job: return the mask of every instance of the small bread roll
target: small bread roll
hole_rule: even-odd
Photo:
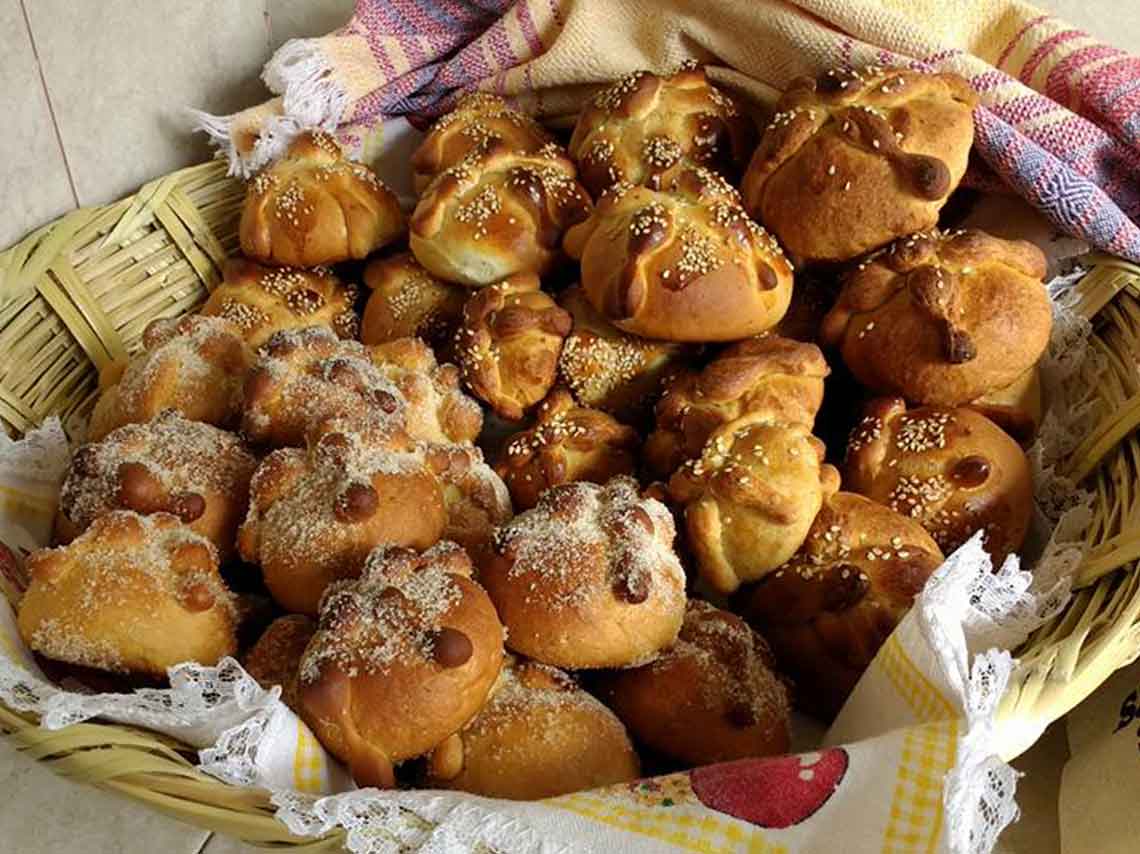
[[[613,713],[560,669],[508,655],[488,702],[471,722],[428,756],[428,786],[463,791],[487,797],[520,800],[537,800],[630,781],[640,775],[639,762],[623,726]]]
[[[577,406],[569,392],[563,389],[555,389],[539,407],[535,426],[508,438],[496,469],[509,489],[515,508],[521,511],[534,507],[544,491],[558,484],[580,481],[602,484],[619,475],[633,475],[635,467],[635,453],[640,441],[637,433],[602,411]]]
[[[844,482],[849,489],[885,505],[923,525],[946,555],[952,552],[979,530],[984,531],[984,545],[998,567],[1006,556],[1021,549],[1033,512],[1033,485],[1030,465],[1019,444],[988,419],[971,409],[922,408],[909,410],[899,397],[871,401],[848,446]]]
[[[592,306],[622,330],[644,337],[677,341],[728,341],[747,337],[771,329],[787,311],[792,291],[792,268],[775,240],[744,212],[737,192],[716,174],[700,167],[674,170],[658,189],[619,183],[604,193],[590,218],[569,230],[564,244],[568,255],[581,262],[582,287]]]
[[[432,276],[408,253],[372,260],[364,269],[363,280],[371,290],[361,323],[360,340],[368,346],[402,338],[415,337],[424,339],[442,359],[447,357],[469,292],[463,287],[442,281]]]
[[[289,448],[274,451],[261,462],[250,485],[250,509],[237,538],[242,559],[260,565],[270,595],[288,612],[316,615],[323,590],[333,581],[358,575],[370,550],[384,543],[425,549],[439,539],[446,526],[447,515],[440,482],[425,460],[424,452],[404,434],[369,425],[356,432],[338,426],[313,439],[306,450]]]
[[[233,598],[219,575],[217,553],[212,544],[166,512],[145,516],[129,511],[115,511],[99,517],[69,545],[32,552],[26,563],[31,582],[19,605],[18,626],[27,647],[51,659],[101,670],[164,678],[168,668],[188,660],[211,666],[236,651],[236,615]]]
[[[838,301],[826,317],[820,335],[824,344],[839,349],[849,369],[861,383],[876,393],[901,396],[914,403],[941,406],[959,406],[1014,383],[1038,361],[1048,343],[1052,324],[1052,305],[1041,280],[1046,270],[1044,256],[1036,246],[1024,241],[1006,241],[976,230],[915,234],[860,264],[846,279]]]
[[[853,493],[837,492],[826,500],[801,549],[786,564],[740,594],[741,611],[772,646],[780,671],[789,675],[795,686],[798,706],[829,719],[837,713],[862,674],[944,557],[922,526],[884,506]]]
[[[268,690],[275,686],[281,686],[281,700],[294,712],[299,713],[300,708],[297,687],[299,668],[303,654],[316,629],[316,623],[308,616],[293,614],[277,618],[269,625],[243,658],[242,665],[246,672],[257,681],[262,688]]]
[[[471,577],[471,563],[461,548],[445,541],[420,554],[407,549],[390,547],[373,550],[359,579],[335,583],[322,600],[319,627],[306,650],[300,670],[299,689],[302,716],[328,751],[346,763],[358,785],[391,788],[395,783],[392,765],[428,752],[472,719],[482,706],[500,670],[503,654],[503,628],[487,595]]]
[[[588,194],[577,181],[575,169],[560,147],[552,143],[532,154],[517,152],[501,140],[493,140],[439,175],[428,185],[411,218],[409,245],[420,265],[441,279],[475,287],[489,285],[519,273],[546,274],[561,257],[560,248],[563,230],[587,217],[591,206]]]
[[[457,164],[492,140],[498,140],[514,151],[530,154],[536,152],[553,141],[553,137],[530,117],[510,108],[502,98],[487,92],[472,92],[460,98],[452,111],[438,118],[412,155],[413,183],[416,193],[423,193],[429,183],[436,175]]]
[[[347,160],[335,139],[323,131],[307,131],[295,137],[284,157],[260,172],[248,185],[239,227],[241,249],[248,258],[274,265],[308,268],[367,257],[370,253],[399,238],[406,230],[405,218],[395,194],[365,165]]]
[[[278,446],[303,444],[306,434],[331,417],[365,418],[392,429],[406,429],[412,438],[435,442],[471,442],[482,428],[482,412],[477,403],[461,392],[457,367],[438,364],[429,347],[418,339],[399,339],[369,348],[354,341],[341,341],[324,327],[314,327],[277,333],[262,347],[246,382],[243,432],[251,441]]]
[[[237,436],[204,423],[187,421],[175,411],[169,410],[148,423],[122,426],[99,442],[82,445],[72,458],[63,483],[55,523],[55,537],[60,543],[70,542],[98,518],[115,510],[129,510],[145,515],[161,512],[175,515],[192,530],[211,541],[223,562],[233,554],[235,531],[246,513],[250,480],[257,465],[257,459]]]
[[[700,371],[689,371],[679,374],[668,386],[656,407],[656,428],[646,441],[643,451],[643,459],[652,477],[666,479],[683,463],[700,455],[708,438],[718,427],[752,412],[766,411],[785,423],[801,423],[811,428],[823,399],[824,379],[831,372],[818,346],[768,334],[733,344]]]
[[[344,283],[330,270],[324,267],[309,270],[287,267],[267,267],[240,257],[226,260],[223,280],[211,293],[198,312],[203,315],[221,317],[234,324],[251,348],[259,347],[278,331],[314,326],[327,326],[341,338],[356,339],[360,326],[354,307],[358,294],[357,285]]]
[[[191,315],[173,319],[156,319],[148,324],[142,336],[143,349],[126,364],[113,363],[100,374],[100,394],[91,416],[86,436],[88,441],[97,441],[124,424],[147,422],[166,409],[174,409],[189,419],[224,427],[234,425],[240,413],[242,383],[252,357],[235,326],[221,319],[195,317]]]
[[[456,335],[456,356],[467,386],[475,396],[486,403],[499,415],[508,420],[520,420],[531,406],[543,399],[554,385],[563,341],[570,331],[572,322],[569,314],[558,306],[550,296],[540,290],[538,278],[532,275],[519,275],[474,293],[464,306],[463,319]]]
[[[972,110],[978,100],[967,81],[957,75],[872,66],[862,70],[830,70],[816,79],[805,77],[793,81],[783,95],[743,177],[742,190],[747,210],[777,236],[791,256],[801,262],[848,260],[901,236],[935,226],[939,211],[964,175],[973,138]]]
[[[750,757],[782,754],[788,751],[790,706],[787,688],[773,670],[775,662],[767,643],[739,617],[700,600],[689,599],[682,630],[675,644],[650,665],[611,673],[605,680],[607,701],[639,742],[690,767]]]
[[[1035,365],[1010,385],[990,392],[966,405],[985,416],[1023,445],[1029,445],[1035,437],[1043,416],[1042,392],[1039,366]]]
[[[649,661],[675,640],[683,619],[685,575],[672,548],[675,531],[672,515],[659,501],[639,497],[636,480],[618,476],[604,486],[583,482],[558,485],[544,493],[536,507],[515,517],[496,532],[495,554],[479,575],[508,630],[508,647],[546,664],[572,669],[629,666]]]
[[[425,457],[429,466],[440,480],[447,516],[443,538],[457,543],[465,549],[477,567],[481,567],[490,556],[495,528],[507,522],[513,514],[510,494],[502,479],[484,460],[482,452],[478,447],[452,444],[435,444],[426,446]]]
[[[700,456],[684,464],[668,481],[669,497],[683,504],[689,546],[697,558],[700,575],[715,592],[728,594],[743,582],[756,581],[788,560],[801,545],[824,499],[839,488],[839,475],[835,468],[823,462],[825,447],[805,423],[786,422],[762,410],[723,425],[711,434]]]
[[[581,405],[609,412],[622,421],[635,421],[651,409],[667,378],[679,369],[692,348],[675,342],[651,340],[623,332],[607,320],[589,304],[580,286],[575,285],[559,294],[558,303],[572,315],[572,331],[565,339],[559,361],[559,376]]]
[[[680,163],[711,168],[734,181],[738,178],[755,143],[755,128],[730,96],[710,83],[703,68],[691,62],[667,77],[642,70],[631,73],[598,93],[580,114],[568,147],[580,171],[582,182],[595,197],[619,182],[654,186],[664,172]]]

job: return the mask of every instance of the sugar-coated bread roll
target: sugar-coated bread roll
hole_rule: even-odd
[[[370,261],[363,273],[364,282],[371,290],[361,322],[360,339],[367,346],[407,337],[423,338],[442,359],[449,355],[454,335],[460,321],[464,303],[469,294],[468,289],[438,279],[427,272],[409,252]]]
[[[927,530],[944,553],[949,554],[979,530],[984,532],[984,545],[998,566],[1006,556],[1020,549],[1027,534],[1033,511],[1033,488],[1030,464],[1018,443],[987,418],[971,409],[918,408],[908,411],[904,401],[895,397],[871,401],[848,446],[844,480],[846,487],[915,520]]]
[[[316,622],[308,616],[291,614],[276,619],[269,625],[243,658],[242,667],[267,691],[276,685],[282,688],[281,700],[292,710],[299,713],[300,708],[297,691],[298,674],[303,653],[316,630]]]
[[[473,293],[464,306],[462,322],[456,334],[455,354],[467,386],[475,396],[486,403],[500,416],[509,420],[520,420],[529,408],[544,398],[555,383],[563,341],[570,331],[572,323],[570,315],[556,304],[550,296],[539,289],[538,277],[531,275],[518,275]]]
[[[69,545],[33,552],[26,563],[31,582],[19,605],[18,628],[29,648],[51,659],[97,669],[162,678],[170,667],[189,660],[210,666],[236,651],[236,614],[232,596],[219,576],[217,552],[211,543],[182,524],[176,517],[163,513],[145,516],[129,511],[115,511],[98,518]]]
[[[639,497],[636,480],[619,476],[603,486],[585,482],[558,485],[544,493],[536,507],[515,517],[496,532],[495,554],[479,575],[508,630],[508,647],[546,664],[573,669],[628,666],[649,661],[675,640],[683,619],[685,603],[685,576],[672,547],[675,531],[672,515],[658,500]]]
[[[327,326],[341,338],[356,339],[360,325],[354,306],[359,292],[355,284],[345,283],[330,270],[323,267],[307,270],[297,268],[265,266],[241,257],[226,260],[223,280],[211,293],[199,311],[201,315],[221,317],[233,323],[251,348],[258,347],[277,331],[313,326]]]
[[[765,411],[756,411],[724,425],[711,434],[700,456],[682,465],[668,483],[669,496],[683,505],[689,545],[697,558],[700,575],[716,592],[731,593],[743,582],[755,581],[780,566],[799,549],[824,499],[839,488],[839,475],[833,466],[823,463],[825,448],[806,423],[785,421]]]
[[[465,552],[454,543],[443,542],[422,553],[395,547],[378,548],[370,554],[360,578],[334,584],[322,599],[319,626],[303,657],[298,683],[302,716],[326,748],[347,765],[359,786],[393,787],[393,764],[424,754],[464,726],[478,713],[499,673],[503,655],[503,628],[487,595],[471,577],[471,564]]]
[[[369,552],[377,545],[388,544],[425,548],[438,541],[448,519],[440,483],[427,462],[422,448],[400,433],[369,425],[355,430],[339,425],[312,439],[307,449],[280,449],[268,455],[259,466],[250,485],[250,510],[238,533],[238,547],[243,559],[259,565],[270,593],[283,608],[291,612],[315,615],[324,589],[335,580],[358,576]]]
[[[780,671],[792,677],[799,706],[828,718],[835,716],[866,668],[942,560],[941,551],[919,523],[853,492],[838,492],[826,500],[801,549],[785,564],[739,595],[742,612],[772,646]]]
[[[157,319],[148,324],[142,336],[143,349],[126,363],[112,363],[100,373],[101,392],[90,418],[86,438],[94,442],[124,424],[146,422],[167,409],[175,409],[189,419],[225,427],[234,425],[240,415],[242,383],[252,357],[235,326],[221,319],[186,316],[175,319]]]
[[[419,339],[399,339],[368,347],[354,341],[341,341],[325,327],[311,327],[276,333],[261,348],[246,381],[242,431],[251,441],[272,445],[301,445],[306,435],[328,418],[348,416],[406,430],[412,438],[435,442],[470,442],[479,434],[483,415],[477,403],[460,391],[458,367],[438,364],[430,348]]]
[[[488,701],[472,721],[433,751],[429,758],[427,783],[433,788],[446,788],[494,798],[537,800],[634,780],[639,775],[639,763],[624,727],[608,708],[583,689],[568,675],[557,668],[508,656]]]
[[[509,520],[513,514],[510,494],[502,479],[484,460],[481,450],[475,446],[451,444],[430,444],[423,450],[429,466],[440,480],[447,517],[443,538],[457,543],[467,551],[478,569],[489,558],[495,529]]]
[[[897,237],[935,226],[941,208],[964,175],[973,138],[972,110],[978,100],[965,79],[950,73],[931,74],[903,69],[872,66],[862,70],[831,70],[815,79],[807,77],[794,80],[779,101],[776,114],[764,132],[742,181],[746,209],[777,236],[788,252],[799,261],[844,261],[876,248]]]
[[[433,178],[441,172],[459,163],[468,156],[493,140],[498,140],[512,150],[524,153],[534,153],[553,141],[551,135],[529,116],[510,108],[502,98],[487,92],[472,92],[460,98],[452,111],[441,116],[433,125],[412,155],[413,181],[416,192],[422,193]]]
[[[733,98],[709,82],[703,67],[688,63],[669,76],[660,76],[644,70],[633,72],[602,90],[589,102],[579,116],[568,147],[571,156],[578,165],[583,184],[596,197],[612,185],[623,182],[653,186],[667,170],[681,163],[708,167],[733,180],[738,178],[755,142],[755,129],[750,119],[743,114]]]
[[[501,140],[493,140],[433,179],[418,202],[411,219],[409,246],[422,267],[442,279],[474,287],[489,285],[519,273],[546,274],[561,257],[561,242],[564,229],[586,218],[592,206],[588,194],[576,179],[575,167],[554,142],[531,154],[516,151]]]
[[[568,230],[564,244],[568,254],[581,262],[582,287],[591,304],[618,328],[643,337],[680,341],[728,341],[747,337],[771,329],[787,311],[792,291],[792,268],[775,240],[749,217],[740,205],[739,194],[714,172],[699,167],[674,170],[657,189],[620,183],[605,192],[588,220]]]
[[[623,332],[606,319],[590,305],[579,285],[564,290],[558,297],[558,303],[572,315],[573,328],[565,340],[559,360],[559,376],[581,405],[607,411],[624,421],[634,421],[651,408],[666,379],[679,369],[692,348],[676,342],[653,340]]]
[[[535,426],[508,438],[496,469],[507,485],[517,511],[535,507],[543,491],[558,484],[581,481],[604,484],[615,476],[634,474],[636,451],[640,443],[637,432],[599,410],[578,406],[568,390],[557,388],[538,407]]]
[[[638,742],[691,767],[749,757],[777,755],[789,750],[789,692],[774,670],[775,662],[767,643],[739,617],[700,600],[690,599],[677,643],[650,664],[609,674],[605,681],[607,700]]]
[[[249,183],[238,232],[243,253],[251,259],[275,265],[307,268],[361,258],[400,237],[406,230],[405,218],[395,194],[365,165],[348,160],[334,138],[323,131],[307,131],[296,137],[283,157],[262,171]]]
[[[670,383],[656,406],[656,428],[647,439],[643,451],[643,460],[652,476],[666,479],[683,463],[700,455],[709,436],[720,426],[752,412],[765,411],[787,423],[802,423],[811,428],[823,398],[825,378],[830,372],[822,353],[816,345],[766,334],[731,345],[700,371],[683,371]]]
[[[845,279],[839,299],[825,319],[821,332],[822,343],[840,350],[849,369],[861,383],[877,393],[899,395],[914,403],[956,407],[1014,383],[1038,361],[1050,339],[1052,306],[1042,281],[1046,268],[1043,253],[1031,242],[1002,240],[975,229],[914,234],[859,264]]]
[[[237,436],[207,424],[187,420],[170,409],[150,422],[122,426],[100,441],[81,446],[72,458],[63,483],[55,523],[55,536],[59,542],[70,542],[98,518],[115,510],[129,510],[145,515],[161,512],[174,515],[190,528],[213,543],[223,561],[233,553],[235,533],[246,512],[250,480],[257,465],[257,459]]]

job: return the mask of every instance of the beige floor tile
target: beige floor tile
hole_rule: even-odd
[[[303,38],[324,35],[344,25],[352,15],[354,4],[353,0],[268,0],[269,29],[272,46],[274,50],[290,38]]]
[[[54,218],[74,206],[75,200],[70,187],[62,154],[55,132],[32,44],[19,0],[0,0],[0,31],[3,35],[3,49],[0,53],[0,92],[4,93],[6,119],[4,133],[0,135],[0,197],[3,201],[5,215],[0,220],[0,248],[4,248],[35,227]]]
[[[122,797],[64,779],[18,752],[0,736],[0,841],[0,851],[24,854],[156,854],[197,854],[208,836],[205,832],[162,815],[141,804],[133,803]]]
[[[199,0],[195,2],[116,0],[77,3],[72,0],[26,0],[28,15],[80,203],[101,204],[131,192],[147,180],[210,155],[203,135],[189,133],[183,109],[188,105],[224,113],[253,103],[267,95],[257,76],[270,51],[264,0]]]

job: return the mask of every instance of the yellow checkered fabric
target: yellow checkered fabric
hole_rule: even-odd
[[[943,816],[942,796],[945,776],[955,764],[959,726],[955,718],[910,729],[904,737],[882,850],[886,854],[916,854],[935,851],[942,830]]]
[[[880,667],[899,695],[906,703],[920,723],[940,721],[958,717],[954,705],[946,699],[913,662],[905,650],[896,631],[889,638],[880,651],[876,664]]]
[[[325,768],[325,760],[322,748],[306,725],[298,719],[296,743],[294,754],[294,787],[297,791],[305,793],[319,793],[323,791]]]

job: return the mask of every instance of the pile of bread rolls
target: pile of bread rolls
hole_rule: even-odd
[[[834,714],[943,556],[980,530],[997,561],[1022,547],[1034,497],[1024,450],[1041,414],[1035,367],[1050,337],[1044,257],[1033,245],[939,226],[940,211],[964,174],[971,145],[973,94],[957,76],[872,67],[795,81],[764,128],[690,64],[667,77],[639,71],[600,91],[583,109],[568,144],[491,94],[468,95],[429,131],[410,163],[420,200],[407,218],[390,190],[323,132],[306,133],[250,183],[240,226],[242,253],[196,315],[152,322],[132,360],[104,371],[86,443],[76,451],[60,495],[55,547],[33,554],[18,626],[41,658],[151,681],[178,662],[241,654],[250,673],[282,695],[362,785],[448,787],[496,797],[537,798],[634,779],[642,771],[785,752],[791,706],[826,719]],[[824,446],[836,428],[851,435],[847,448]],[[273,611],[250,605],[259,590]]]

